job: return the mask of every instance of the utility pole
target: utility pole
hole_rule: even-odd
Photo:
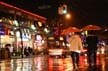
[[[55,35],[57,36],[55,36],[58,42],[57,42],[60,47],[60,41],[61,33],[63,21],[64,14],[65,16],[67,13],[67,5],[65,4],[62,5],[61,4],[59,8],[58,6],[58,15],[56,23],[56,30]]]

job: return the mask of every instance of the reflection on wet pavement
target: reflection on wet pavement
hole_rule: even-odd
[[[12,59],[11,61],[7,60],[6,61],[2,61],[0,65],[1,69],[0,71],[42,71],[46,70],[47,71],[48,67],[47,69],[48,65],[46,64],[48,64],[47,60],[48,61],[47,59],[49,58],[43,57],[33,57],[35,58],[31,58],[17,59]]]
[[[46,56],[35,56],[37,57],[28,58],[18,59],[14,59],[1,61],[0,66],[0,71],[73,71],[73,68],[72,61],[70,57],[64,58],[53,58]],[[87,58],[88,57],[81,56],[80,59],[80,70],[78,71],[107,71],[108,69],[108,58],[104,57],[96,57],[98,58],[97,61],[97,69],[95,70],[91,69],[93,68],[88,69]]]

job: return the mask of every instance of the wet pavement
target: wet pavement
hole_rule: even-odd
[[[2,60],[0,63],[0,71],[108,71],[108,57],[102,56],[102,55],[97,57],[97,65],[95,69],[94,67],[88,68],[87,57],[85,56],[80,56],[80,65],[79,70],[74,70],[73,67],[71,57],[69,56],[66,58],[57,58],[51,57],[44,55],[38,55],[40,56],[36,56],[29,58],[25,58],[21,59],[23,58],[16,59],[6,60]]]

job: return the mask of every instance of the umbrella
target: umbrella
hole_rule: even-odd
[[[82,29],[83,31],[88,30],[88,31],[91,30],[101,30],[101,27],[100,27],[96,25],[86,25],[88,26],[84,26]]]
[[[70,27],[66,29],[64,29],[61,33],[61,35],[70,34],[68,33],[76,32],[80,32],[81,30],[75,27]]]
[[[105,30],[102,30],[99,35],[100,38],[108,38],[108,27],[106,27]]]

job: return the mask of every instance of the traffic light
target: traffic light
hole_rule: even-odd
[[[68,5],[64,4],[59,7],[58,8],[58,14],[63,15],[61,14],[66,14],[67,12],[67,6]]]
[[[67,5],[63,5],[63,7],[62,14],[66,14],[67,12]]]

